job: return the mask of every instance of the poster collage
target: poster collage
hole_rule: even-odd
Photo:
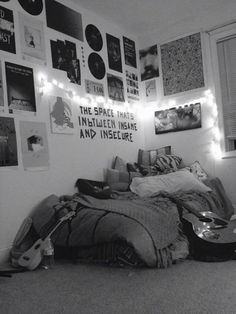
[[[139,50],[139,64],[137,64],[136,46],[134,41],[124,36],[119,38],[108,33],[102,34],[98,27],[92,24],[83,26],[82,15],[78,12],[55,0],[48,1],[38,0],[17,0],[14,9],[18,6],[20,10],[11,9],[12,0],[0,1],[0,50],[10,54],[20,54],[23,60],[32,63],[32,67],[13,62],[0,60],[0,112],[8,113],[10,116],[0,116],[0,167],[18,165],[15,123],[12,115],[24,112],[36,114],[37,110],[36,101],[34,75],[34,64],[47,67],[51,64],[53,69],[65,72],[69,83],[80,85],[84,82],[86,93],[98,96],[103,96],[107,94],[110,99],[121,103],[126,101],[133,102],[140,100],[140,79],[145,84],[146,96],[146,101],[155,101],[157,92],[155,79],[159,77],[159,59],[157,45],[153,45],[145,49]],[[160,46],[164,96],[204,86],[200,33]],[[49,167],[49,155],[47,139],[46,124],[42,122],[20,121],[20,132],[22,147],[23,164],[25,169],[36,167]],[[52,96],[50,102],[50,116],[52,133],[71,134],[74,125],[70,100]],[[72,40],[49,39],[51,60],[47,60],[45,37],[45,27],[69,36]],[[84,78],[82,68],[89,66],[88,70],[95,80]],[[92,51],[89,55],[85,56],[83,44],[88,46]],[[36,17],[46,14],[46,25]],[[107,47],[107,60],[99,53]],[[16,42],[16,36],[20,37],[20,52]],[[180,71],[179,64],[183,65],[183,62],[187,72]],[[79,54],[78,53],[77,41],[81,42]],[[15,20],[17,14],[19,25],[16,25]],[[106,63],[111,71],[107,71]],[[186,54],[185,46],[189,47]],[[3,100],[7,98],[7,105]],[[176,61],[176,50],[178,54]],[[105,79],[107,84],[103,84]]]

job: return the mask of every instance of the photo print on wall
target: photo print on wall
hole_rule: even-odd
[[[3,84],[2,69],[2,63],[0,59],[0,112],[4,111],[4,93]]]
[[[18,165],[17,149],[16,132],[15,127],[14,118],[8,117],[0,117],[0,167],[9,166],[14,166]]]
[[[139,99],[139,90],[138,79],[138,75],[134,73],[127,70],[126,71],[126,78],[127,92],[127,96],[129,100],[133,100],[138,101]]]
[[[7,52],[16,53],[15,38],[14,24],[13,11],[10,10],[1,6],[0,7],[0,50],[6,51]]]
[[[106,71],[104,62],[102,58],[99,54],[95,53],[91,53],[88,58],[88,63],[89,69],[91,73],[95,78],[99,80],[104,78]]]
[[[144,49],[139,50],[140,67],[141,77],[141,81],[147,80],[152,78],[159,77],[159,69],[158,50],[157,45],[153,45]]]
[[[146,81],[145,84],[145,88],[146,98],[147,102],[151,102],[156,100],[157,98],[156,82],[154,78],[153,80]]]
[[[108,73],[107,75],[108,91],[108,95],[110,99],[117,101],[123,102],[125,101],[124,96],[124,89],[123,82],[122,78]]]
[[[23,9],[30,14],[35,16],[40,14],[42,12],[43,8],[43,1],[41,0],[18,0]]]
[[[83,41],[83,36],[82,17],[80,13],[71,9],[71,8],[67,7],[64,5],[56,1],[52,0],[48,1],[45,1],[46,9],[46,15],[47,25],[48,27],[65,34],[75,38],[81,41]]]
[[[163,133],[180,131],[192,129],[201,128],[201,104],[196,102],[195,104],[191,104],[183,107],[173,108],[157,111],[155,113],[155,134],[159,134]]]
[[[99,83],[89,80],[85,80],[85,85],[86,93],[91,94],[98,96],[104,96],[104,89],[103,84]]]
[[[107,47],[108,59],[109,68],[111,69],[122,73],[122,60],[121,56],[120,39],[109,34],[106,34]]]
[[[48,145],[47,134],[46,123],[41,122],[27,121],[20,121],[19,124],[21,140],[22,158],[23,165],[25,170],[39,170],[48,169],[49,165],[49,150]]]
[[[52,62],[53,68],[64,71],[67,73],[67,77],[68,77],[71,83],[75,83],[76,84],[81,85],[81,78],[80,61],[77,57],[76,48],[76,44],[66,40],[65,41],[59,40],[55,41],[51,40],[50,42],[51,46],[51,50]]]
[[[102,36],[99,30],[96,26],[92,24],[88,24],[86,27],[85,31],[85,35],[87,42],[91,49],[92,49],[97,52],[101,50],[103,46],[103,41]]]
[[[72,108],[71,104],[69,100],[61,97],[50,96],[49,99],[50,117],[51,125],[51,129],[52,133],[71,134],[75,133],[74,132],[74,126]]]
[[[163,81],[164,95],[171,95],[177,93],[184,92],[198,88],[204,87],[204,77],[202,56],[201,41],[201,33],[197,33],[165,44],[161,45],[161,57],[162,71]]]
[[[124,36],[123,37],[124,55],[125,60],[125,64],[132,67],[137,68],[136,51],[135,46],[135,42],[132,40]]]
[[[46,55],[45,46],[43,22],[39,21],[27,16],[24,14],[19,13],[20,38],[22,58],[28,61],[38,62],[42,64],[46,65]]]
[[[13,113],[15,111],[21,111],[36,112],[36,106],[35,95],[34,82],[33,69],[28,67],[22,66],[22,65],[5,62],[6,77],[7,93],[9,113]]]

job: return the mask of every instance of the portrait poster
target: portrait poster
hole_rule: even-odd
[[[127,96],[129,100],[133,100],[138,101],[139,99],[139,89],[138,80],[138,76],[137,74],[130,71],[126,70],[126,78],[127,92]]]
[[[1,6],[0,7],[0,50],[1,50],[12,53],[16,53],[15,39],[14,20],[13,15],[13,11],[10,10]]]
[[[124,52],[125,64],[132,67],[137,68],[136,52],[135,43],[134,41],[124,36],[123,37],[123,42]]]
[[[199,88],[204,87],[204,81],[203,62],[202,57],[201,38],[200,33],[198,33],[161,45],[161,60],[163,81],[164,95],[169,95],[187,91]]]
[[[80,13],[56,1],[52,0],[48,1],[45,1],[46,9],[46,17],[47,25],[48,27],[65,34],[75,38],[81,41],[83,41],[83,36],[82,17]]]
[[[34,81],[33,70],[34,69],[17,64],[7,62],[5,63],[6,75],[7,94],[9,113],[13,113],[15,111],[19,111],[36,112],[35,90],[34,85]]]
[[[0,117],[0,167],[17,166],[18,164],[17,149],[16,132],[15,127],[14,118],[8,117]]]
[[[50,116],[51,128],[52,133],[71,134],[75,133],[74,132],[74,128],[73,115],[72,106],[69,100],[61,97],[57,97],[51,96],[49,99]]]
[[[147,80],[152,78],[159,77],[159,69],[158,50],[157,45],[152,45],[154,46],[150,46],[144,49],[139,50],[140,67],[141,81]]]
[[[20,121],[19,123],[21,140],[22,158],[23,165],[25,170],[44,170],[48,169],[49,165],[49,151],[47,135],[46,123],[42,122],[26,121]]]
[[[27,16],[23,14],[19,13],[20,38],[22,58],[26,60],[31,62],[35,62],[46,65],[46,52],[45,48],[44,29],[43,24],[40,20],[36,20]]]
[[[2,68],[2,63],[0,59],[0,112],[4,111],[4,94],[3,83]]]
[[[149,102],[155,101],[157,99],[157,95],[156,82],[154,78],[153,80],[149,80],[145,82],[146,101]]]
[[[111,69],[122,73],[122,61],[120,43],[120,39],[109,34],[106,34],[107,48],[108,56],[108,60],[109,68]]]
[[[159,134],[163,133],[180,131],[192,129],[201,128],[201,103],[196,103],[177,108],[173,108],[157,111],[155,113],[155,134]]]
[[[110,99],[117,101],[123,102],[125,101],[124,96],[124,90],[123,81],[121,77],[115,76],[111,74],[107,74],[108,91],[108,95]]]

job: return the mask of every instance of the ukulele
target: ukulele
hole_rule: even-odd
[[[74,216],[76,215],[76,211],[71,211],[66,214],[66,215],[59,219],[59,222],[53,228],[46,237],[38,239],[33,245],[33,246],[21,255],[18,261],[19,266],[32,270],[36,269],[41,262],[43,257],[43,253],[47,246],[48,240],[51,236],[62,223],[70,219]]]

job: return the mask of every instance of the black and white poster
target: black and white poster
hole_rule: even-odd
[[[157,99],[157,95],[156,82],[154,78],[153,80],[149,80],[145,82],[145,88],[146,98],[147,102],[151,102],[156,100]]]
[[[17,64],[7,62],[5,63],[6,77],[7,93],[9,112],[12,113],[16,110],[17,111],[21,111],[36,112],[35,92],[34,85],[34,81],[33,70],[34,69]]]
[[[99,30],[95,25],[91,24],[89,24],[88,26],[87,24],[85,31],[85,35],[87,42],[91,49],[92,49],[97,52],[101,50],[103,46],[103,41],[102,36]]]
[[[109,68],[111,69],[122,73],[122,60],[121,56],[120,39],[109,34],[106,34],[107,45],[108,59]]]
[[[25,170],[44,170],[48,169],[49,165],[49,150],[48,145],[47,134],[46,123],[41,122],[29,121],[20,121],[20,133],[21,139],[22,157],[23,165]]]
[[[125,60],[125,64],[132,67],[137,68],[136,52],[135,43],[134,41],[128,38],[123,36],[124,55]]]
[[[89,80],[85,80],[85,85],[86,93],[98,96],[104,96],[104,88],[103,84],[99,83]]]
[[[0,50],[6,51],[7,52],[16,53],[15,40],[14,21],[13,15],[13,11],[10,10],[1,6],[0,7]]]
[[[124,96],[124,90],[123,81],[121,77],[115,76],[111,74],[107,74],[108,91],[108,95],[110,99],[123,102],[125,101]]]
[[[152,78],[159,77],[159,67],[158,52],[157,45],[154,45],[147,48],[139,50],[140,66],[141,77],[141,81],[147,80]]]
[[[0,59],[0,112],[3,111],[4,111],[4,92],[3,85],[2,70],[2,63]]]
[[[28,61],[35,61],[43,64],[46,65],[46,57],[45,42],[44,37],[43,22],[39,21],[27,16],[24,14],[19,13],[20,38],[22,58]]]
[[[173,108],[157,111],[155,113],[155,134],[159,134],[163,133],[180,131],[199,128],[201,127],[201,103],[196,103],[177,108]]]
[[[0,167],[13,166],[14,166],[18,165],[17,148],[16,133],[14,119],[10,117],[0,117]]]
[[[81,41],[83,41],[83,36],[82,17],[80,13],[56,1],[52,0],[48,1],[45,1],[46,7],[46,14],[47,26],[55,30],[75,38]]]
[[[139,99],[139,90],[138,79],[138,75],[135,73],[131,72],[127,70],[126,71],[126,78],[127,92],[127,96],[129,100],[133,100],[138,101]]]
[[[38,15],[42,12],[43,8],[43,0],[18,0],[23,9],[28,13],[35,16]]]
[[[96,79],[100,80],[104,78],[106,71],[106,70],[104,62],[102,58],[99,54],[95,53],[91,53],[88,58],[88,63],[89,69],[91,73]]]
[[[51,49],[52,61],[53,68],[54,68],[67,72],[67,76],[69,79],[71,83],[75,83],[76,84],[81,85],[81,76],[80,61],[81,60],[77,59],[76,44],[72,42],[66,40],[66,41],[59,40],[55,41],[52,40],[50,41],[51,45]]]

